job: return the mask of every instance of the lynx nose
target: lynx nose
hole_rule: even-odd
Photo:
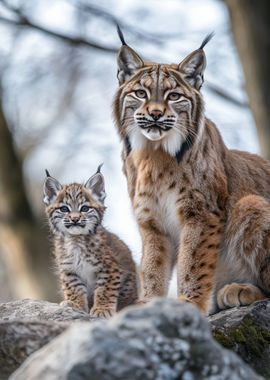
[[[80,216],[74,215],[72,216],[71,217],[71,221],[75,224],[79,222],[80,218]]]
[[[163,116],[163,112],[161,110],[155,109],[150,111],[150,115],[156,122],[159,118],[160,119],[161,116]]]

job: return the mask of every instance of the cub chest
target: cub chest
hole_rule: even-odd
[[[71,240],[66,242],[66,250],[69,257],[69,270],[77,274],[88,287],[92,287],[96,280],[96,268],[87,259],[87,255],[90,255],[85,246],[83,242],[79,243],[75,243]]]

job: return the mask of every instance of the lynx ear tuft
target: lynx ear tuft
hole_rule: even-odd
[[[199,91],[204,81],[204,73],[206,66],[206,57],[203,49],[207,43],[211,40],[214,35],[213,32],[206,36],[199,48],[190,54],[179,64],[178,68],[180,72],[184,75],[184,79],[192,86]]]
[[[103,204],[106,196],[105,189],[104,177],[101,173],[101,168],[103,164],[99,165],[96,173],[88,179],[84,186],[89,190],[90,190],[92,194],[95,199]]]
[[[120,25],[117,25],[117,29],[119,37],[122,43],[122,45],[119,51],[117,59],[118,67],[118,71],[117,75],[119,82],[120,86],[121,85],[126,81],[138,70],[144,66],[144,62],[136,52],[126,44],[123,34],[119,26]]]
[[[123,33],[118,23],[117,25],[117,31],[119,38],[122,43],[122,45],[127,45],[125,41]]]
[[[47,177],[45,180],[43,188],[43,201],[46,206],[48,206],[53,203],[58,194],[62,189],[63,188],[59,181],[54,178],[50,176],[49,172],[46,170],[45,170]]]
[[[97,175],[97,173],[101,173],[101,168],[102,168],[104,164],[102,162],[98,167],[96,173]]]

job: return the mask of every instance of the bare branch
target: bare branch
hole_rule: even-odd
[[[228,101],[237,106],[241,107],[246,108],[249,106],[247,102],[243,101],[240,100],[235,97],[229,93],[223,90],[224,89],[220,87],[215,84],[211,83],[210,84],[208,80],[206,84],[207,87],[211,92],[227,101]]]
[[[17,27],[26,28],[31,28],[38,31],[43,33],[51,37],[59,39],[74,46],[83,46],[112,53],[117,53],[118,49],[113,47],[100,44],[93,41],[84,39],[85,38],[69,36],[43,27],[29,20],[25,15],[21,15],[20,13],[16,12],[17,16],[18,16],[16,20],[7,18],[0,15],[0,21]]]
[[[180,32],[174,33],[152,33],[148,31],[143,30],[137,25],[134,27],[124,22],[114,15],[106,10],[102,8],[92,4],[86,4],[82,2],[79,2],[76,0],[73,1],[75,7],[79,10],[83,11],[85,15],[86,13],[97,16],[107,20],[115,25],[119,25],[122,29],[131,33],[135,36],[141,39],[147,40],[153,43],[160,44],[167,38],[178,38],[182,35]]]

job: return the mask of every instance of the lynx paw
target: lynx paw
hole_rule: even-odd
[[[141,299],[137,299],[134,303],[134,305],[144,305],[148,303],[150,301],[148,299],[140,298]]]
[[[217,302],[220,309],[224,309],[233,307],[238,306],[249,305],[256,301],[261,300],[266,298],[259,288],[251,284],[243,284],[234,283],[226,285],[221,289],[220,289],[217,295]]]
[[[104,307],[92,307],[90,311],[90,316],[93,317],[105,318],[107,319],[111,317],[115,314],[115,310],[106,308]]]

